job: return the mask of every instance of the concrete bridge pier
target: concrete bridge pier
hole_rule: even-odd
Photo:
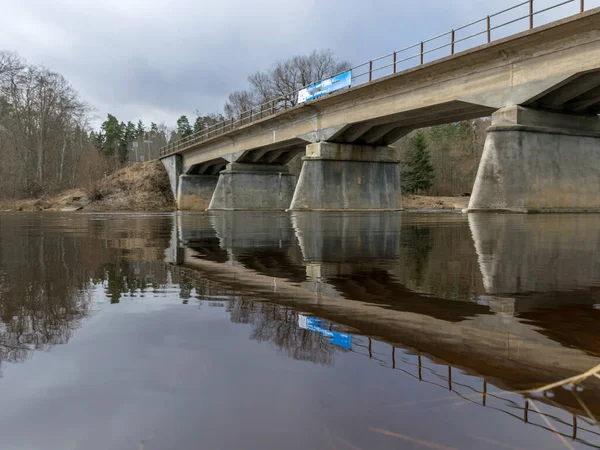
[[[219,179],[219,175],[193,175],[183,174],[179,176],[179,182],[176,199],[178,210],[203,211],[207,209],[210,203],[216,188]]]
[[[290,207],[291,211],[312,210],[401,210],[400,168],[398,151],[391,147],[380,147],[365,145],[343,144],[327,142],[317,142],[307,146],[302,168]]]
[[[166,171],[168,176],[171,190],[176,201],[177,200],[177,196],[179,184],[179,178],[183,171],[183,159],[181,155],[177,154],[173,154],[167,157],[161,158],[161,161]]]
[[[600,211],[600,118],[596,115],[585,115],[565,114],[516,106],[501,109],[492,115],[492,124],[488,131],[484,149],[468,208],[468,212],[485,211],[538,212],[583,212]]]
[[[284,210],[288,208],[291,202],[297,177],[290,173],[286,165],[240,163],[234,162],[228,164],[226,168],[221,172],[211,201],[208,210]]]
[[[178,154],[174,154],[161,159],[168,175],[171,188],[178,210],[185,210],[202,211],[206,210],[209,205],[216,187],[219,176],[215,175],[204,174],[200,175],[184,173],[184,166],[182,156]]]

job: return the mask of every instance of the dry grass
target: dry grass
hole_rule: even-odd
[[[83,189],[75,189],[63,192],[55,196],[32,199],[5,201],[0,204],[0,210],[23,211],[72,211],[76,210],[99,211],[170,211],[174,209],[174,200],[170,188],[168,176],[162,164],[158,161],[132,164],[113,173],[100,181],[98,188],[92,194]]]
[[[469,197],[442,197],[432,196],[412,195],[406,194],[402,196],[402,207],[407,210],[460,210],[465,209],[468,205]]]

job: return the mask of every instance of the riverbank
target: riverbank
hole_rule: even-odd
[[[402,196],[402,205],[403,209],[408,210],[426,211],[433,210],[457,210],[461,211],[467,208],[469,200],[469,197],[465,196],[456,197],[436,196],[412,195],[406,194]]]
[[[85,211],[96,212],[119,211],[138,211],[155,212],[172,211],[176,209],[167,174],[160,162],[156,161],[136,163],[119,170],[100,181],[94,189],[87,189],[79,188],[66,191],[55,195],[38,198],[0,201],[0,211]],[[447,197],[408,195],[403,195],[402,200],[403,208],[407,210],[461,210],[467,207],[468,197]]]
[[[101,180],[92,188],[76,188],[54,195],[38,198],[0,201],[0,211],[96,211],[100,212],[111,211],[150,211],[155,212],[175,210],[174,200],[166,171],[159,161],[150,161],[130,165],[117,171]]]

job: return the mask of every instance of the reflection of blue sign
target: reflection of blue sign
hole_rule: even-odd
[[[332,344],[348,349],[351,349],[351,335],[332,331],[322,328],[323,320],[318,318],[310,317],[299,315],[298,323],[299,327],[308,330],[317,332],[326,337],[329,337]]]
[[[315,99],[323,95],[351,86],[351,71],[347,71],[334,77],[321,81],[299,91],[298,96],[298,103],[302,103],[311,100]]]

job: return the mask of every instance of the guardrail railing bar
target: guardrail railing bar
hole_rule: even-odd
[[[530,0],[529,5],[529,16],[530,22],[529,20],[530,25],[530,29],[533,29],[534,25],[534,0]]]

